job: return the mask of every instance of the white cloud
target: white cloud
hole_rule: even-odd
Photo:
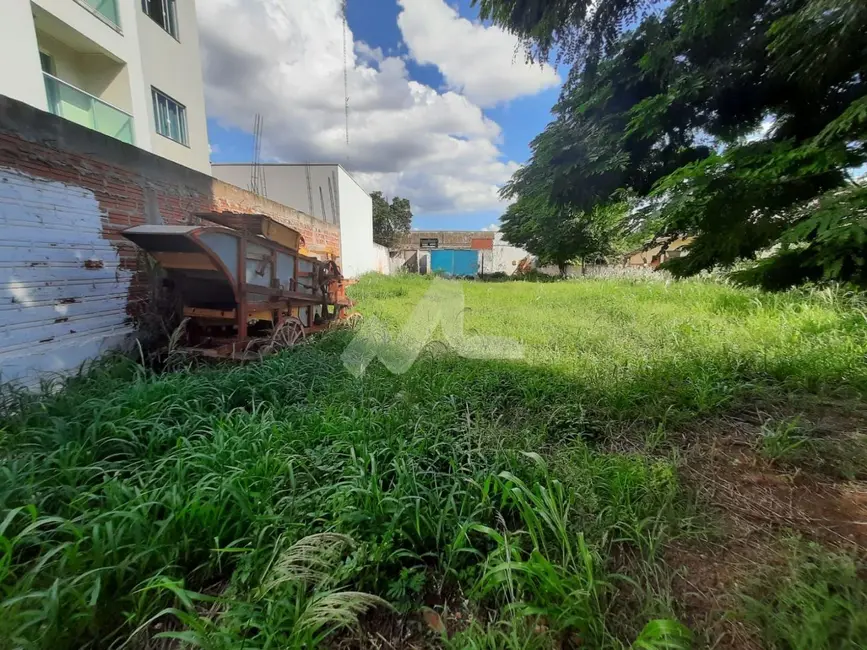
[[[560,79],[555,69],[548,64],[540,65],[528,62],[517,38],[497,27],[474,23],[462,17],[442,0],[397,0],[404,11],[399,14],[398,22],[411,56],[420,63],[437,65],[452,90],[464,93],[471,101],[484,106],[491,106],[499,102],[534,93],[559,85]]]
[[[500,230],[500,224],[498,223],[493,223],[483,228],[482,227],[482,231],[497,232]]]
[[[410,198],[416,213],[503,208],[496,191],[518,167],[516,163],[504,160],[498,147],[503,137],[499,125],[485,116],[480,106],[455,90],[439,91],[409,79],[404,60],[347,36],[349,42],[350,148],[345,143],[343,26],[338,0],[210,0],[197,3],[209,115],[222,123],[250,131],[255,113],[264,115],[264,159],[291,162],[338,162],[346,164],[365,188]],[[512,60],[509,56],[500,64],[507,68]]]

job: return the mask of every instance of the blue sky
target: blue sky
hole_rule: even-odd
[[[550,83],[538,90],[531,84],[526,92],[500,93],[479,87],[481,80],[465,79],[459,66],[487,65],[500,74],[506,74],[516,56],[508,47],[498,49],[497,58],[479,64],[477,55],[464,62],[420,63],[418,58],[440,59],[445,54],[429,51],[436,34],[423,34],[424,10],[443,12],[437,5],[447,1],[462,17],[474,22],[478,20],[477,10],[470,8],[468,0],[401,0],[407,8],[411,3],[418,16],[414,26],[397,24],[401,9],[397,0],[348,0],[348,24],[358,52],[359,41],[380,52],[393,63],[404,68],[405,82],[417,82],[443,96],[453,91],[468,99],[472,106],[463,110],[479,110],[494,126],[473,125],[469,136],[449,134],[453,138],[448,146],[459,147],[455,139],[470,139],[487,152],[489,159],[480,161],[480,168],[524,163],[529,155],[529,142],[551,119],[550,110],[559,94],[559,84]],[[404,192],[413,201],[415,209],[414,227],[421,229],[480,229],[496,222],[504,206],[490,199],[476,200],[470,186],[452,200],[437,201],[436,192],[449,193],[449,183],[460,182],[464,162],[456,161],[453,181],[442,168],[447,159],[430,168],[437,177],[437,184],[427,184],[424,164],[417,165],[412,179],[381,166],[386,162],[371,160],[360,163],[358,178],[368,190],[382,189],[388,194]],[[206,86],[224,85],[223,89],[208,89],[209,132],[213,162],[249,161],[252,154],[252,137],[244,115],[226,108],[226,98],[231,89],[223,76],[209,75],[206,64]],[[288,144],[273,147],[269,159],[291,162],[333,159],[333,148],[289,139]],[[273,20],[273,10],[286,11],[289,23],[298,18],[299,25],[285,27],[286,33],[274,35],[294,44],[298,39],[291,29],[304,29],[304,17],[293,17],[289,11],[316,12],[317,8],[295,0],[257,0],[270,12],[260,17],[250,16],[251,27],[258,20]],[[210,15],[200,10],[206,62],[209,56],[224,58],[233,56],[237,49],[216,41],[222,37],[208,33]],[[330,49],[320,53],[300,51],[284,55],[295,61],[306,55],[342,59],[342,51],[332,17],[328,34]],[[380,61],[367,61],[369,68],[360,72],[368,77],[384,70],[386,66]],[[266,117],[266,144],[280,116],[276,105],[272,117]],[[360,154],[357,149],[351,159],[366,159],[370,148],[376,148],[375,137]],[[500,135],[477,138],[478,132],[499,125]],[[509,174],[501,170],[489,177],[498,186]],[[305,129],[295,120],[287,121],[285,128]],[[412,30],[412,48],[407,45],[406,30]],[[359,141],[366,135],[354,128],[352,132]],[[511,82],[505,76],[500,84],[507,87]],[[370,187],[380,179],[385,187]],[[287,83],[298,83],[297,77],[287,78]],[[311,14],[309,25],[318,25]],[[493,187],[481,186],[490,195]],[[488,139],[497,149],[489,151]],[[329,93],[335,94],[338,90],[331,85]],[[350,119],[363,120],[360,113]],[[453,19],[449,24],[459,27]]]

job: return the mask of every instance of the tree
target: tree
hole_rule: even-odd
[[[580,69],[593,70],[600,56],[615,43],[625,25],[633,22],[640,16],[648,12],[662,0],[472,0],[472,6],[478,6],[481,18],[492,22],[518,36],[524,45],[529,59],[544,62],[555,50],[560,60],[577,63]]]
[[[411,206],[409,200],[398,197],[394,198],[390,205],[381,192],[377,191],[371,194],[373,206],[373,237],[375,242],[386,247],[390,247],[397,243],[401,238],[409,233],[411,229],[412,215]]]
[[[625,204],[601,207],[591,213],[572,213],[566,208],[553,207],[543,196],[522,196],[508,207],[501,220],[501,231],[506,240],[536,255],[543,264],[558,265],[561,275],[565,275],[567,265],[573,261],[580,261],[583,269],[585,264],[609,257],[617,252],[617,243],[624,232],[625,216]]]
[[[867,234],[861,190],[850,183],[849,170],[867,161],[867,3],[834,0],[674,0],[661,17],[651,15],[604,53],[593,75],[567,86],[554,110],[556,118],[533,142],[531,159],[503,190],[508,197],[537,196],[541,190],[557,214],[587,213],[619,200],[620,192],[627,188],[651,207],[642,211],[658,224],[657,235],[690,235],[696,237],[687,255],[666,264],[676,275],[690,275],[705,269],[755,258],[772,249],[752,271],[737,274],[739,280],[776,288],[787,285],[780,278],[784,269],[792,284],[815,278],[863,281],[864,260],[857,245]],[[794,262],[804,264],[803,272],[792,272]],[[756,132],[763,123],[768,132],[761,138]]]

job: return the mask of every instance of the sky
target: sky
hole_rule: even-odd
[[[566,71],[527,62],[514,37],[494,26],[481,23],[469,0],[348,0],[346,37],[350,107],[348,147],[346,141],[344,87],[344,32],[339,0],[209,0],[197,3],[204,72],[212,162],[250,162],[253,151],[252,126],[256,112],[264,117],[263,162],[338,162],[367,190],[410,199],[414,214],[414,229],[478,229],[495,227],[507,204],[499,198],[498,190],[529,156],[529,143],[549,122]]]

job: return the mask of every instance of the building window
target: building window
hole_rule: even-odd
[[[150,18],[176,39],[178,38],[178,31],[176,7],[176,0],[142,0],[142,9]]]
[[[186,108],[182,105],[156,89],[152,89],[156,129],[157,133],[189,147],[186,113]]]
[[[420,249],[434,249],[438,248],[438,238],[420,238]]]
[[[43,72],[51,75],[56,77],[56,70],[54,61],[53,57],[49,54],[45,52],[40,50],[40,59],[42,70]]]

